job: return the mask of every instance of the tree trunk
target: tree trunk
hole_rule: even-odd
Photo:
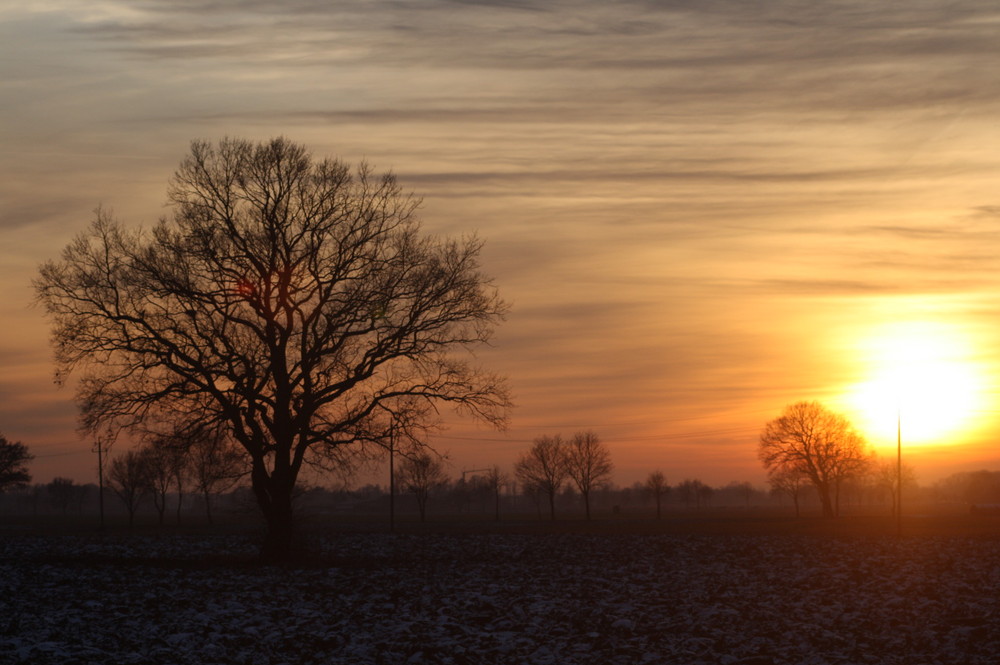
[[[293,483],[283,483],[267,472],[262,460],[255,460],[251,474],[252,488],[259,507],[264,515],[266,526],[266,532],[262,543],[260,556],[263,561],[273,563],[283,562],[292,559],[295,553],[294,546],[295,527],[292,506],[292,493]]]
[[[213,520],[211,509],[210,493],[207,489],[203,491],[206,511],[207,520],[209,525],[214,525]]]
[[[589,491],[587,492],[582,492],[585,505],[585,510],[586,520],[589,521],[591,520],[591,514],[589,498]]]
[[[554,508],[555,500],[555,492],[553,491],[548,493],[549,502],[550,508],[550,520],[553,521],[555,520],[555,506]]]
[[[418,506],[419,515],[421,523],[424,523],[426,520],[426,510],[427,496],[422,492],[417,492],[416,495]]]
[[[294,557],[294,526],[290,500],[286,502],[274,502],[265,514],[267,529],[261,547],[261,559],[266,562],[274,563],[288,561]]]
[[[823,517],[831,519],[835,517],[835,512],[833,502],[830,493],[830,487],[827,485],[819,485],[817,489],[821,500]]]

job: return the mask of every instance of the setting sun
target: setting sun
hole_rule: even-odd
[[[909,444],[945,444],[959,442],[976,427],[976,415],[982,408],[984,381],[978,368],[972,359],[973,345],[957,326],[936,322],[907,322],[885,325],[860,343],[863,361],[868,368],[867,380],[854,386],[849,395],[850,408],[856,414],[858,427],[876,444],[895,440],[898,415],[905,441]]]

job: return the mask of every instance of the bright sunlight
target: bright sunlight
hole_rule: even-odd
[[[868,369],[868,379],[853,387],[848,399],[851,410],[857,415],[856,424],[874,444],[895,443],[898,413],[905,444],[946,444],[959,442],[976,427],[977,412],[981,410],[985,383],[973,358],[973,346],[957,326],[941,322],[914,322],[887,323],[860,342],[863,361]]]

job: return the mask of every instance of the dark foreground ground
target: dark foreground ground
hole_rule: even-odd
[[[673,533],[360,533],[331,535],[315,540],[309,565],[265,568],[254,563],[255,543],[247,535],[63,535],[0,532],[0,663],[132,664],[495,663],[557,664],[590,663],[778,664],[783,663],[1000,663],[1000,540],[987,534],[890,536],[858,534],[699,532],[681,528]]]

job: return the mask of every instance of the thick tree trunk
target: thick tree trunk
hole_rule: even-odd
[[[823,517],[831,519],[835,517],[835,511],[833,501],[830,495],[830,490],[829,486],[820,486],[818,488],[822,506],[822,511]]]
[[[266,530],[261,547],[261,557],[263,561],[275,563],[289,560],[295,556],[294,540],[295,529],[292,505],[292,484],[281,482],[267,471],[262,461],[255,461],[251,475],[253,492],[265,519]]]
[[[268,507],[263,510],[267,528],[261,547],[261,559],[268,562],[277,562],[286,561],[294,557],[295,552],[294,543],[295,528],[290,494],[286,497],[273,497]]]

